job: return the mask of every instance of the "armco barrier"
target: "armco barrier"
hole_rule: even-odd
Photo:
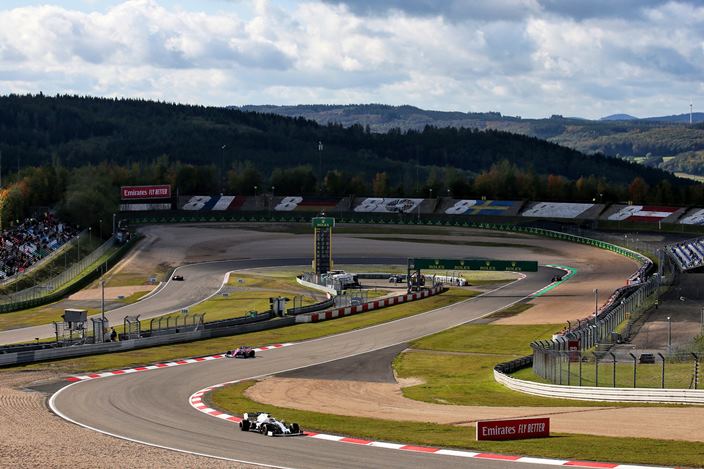
[[[286,314],[293,316],[317,311],[332,307],[335,303],[335,299],[336,298],[332,297],[327,300],[317,303],[306,306],[295,308],[290,308],[286,310]]]
[[[402,295],[377,300],[373,300],[360,305],[337,308],[329,310],[299,315],[295,317],[296,323],[305,323],[318,322],[356,314],[416,300],[429,297],[444,291],[444,286],[435,286],[432,289],[414,293],[409,293]]]
[[[682,389],[636,388],[586,387],[546,384],[516,379],[506,375],[495,368],[494,375],[495,380],[510,389],[520,392],[544,397],[594,401],[658,403],[704,404],[704,390]]]

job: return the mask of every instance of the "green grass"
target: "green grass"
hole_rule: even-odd
[[[556,331],[560,330],[563,325],[533,325],[517,326],[486,324],[465,324],[415,341],[410,345],[416,349],[422,349],[444,351],[524,356],[531,353],[529,343],[535,340],[548,338]]]
[[[567,407],[571,406],[590,407],[602,407],[609,404],[599,402],[577,401],[539,397],[510,390],[495,381],[493,375],[493,368],[498,363],[516,358],[516,355],[502,355],[460,354],[449,352],[433,352],[412,350],[401,354],[394,360],[394,368],[399,378],[416,378],[422,380],[423,384],[403,388],[402,392],[405,397],[416,400],[436,404],[501,406]]]
[[[334,320],[315,323],[302,324],[257,332],[201,341],[116,353],[21,366],[11,369],[50,369],[68,373],[74,373],[121,368],[187,357],[202,356],[222,352],[232,347],[233,343],[243,343],[255,346],[288,342],[298,342],[354,330],[411,316],[459,302],[476,296],[478,292],[462,289],[451,289],[444,293],[421,300],[393,306],[370,312]]]
[[[65,309],[55,306],[59,303],[53,303],[51,304],[37,307],[26,310],[8,313],[0,314],[0,330],[7,330],[40,325],[47,325],[48,330],[54,326],[50,325],[52,321],[62,321],[61,316]],[[97,313],[98,309],[87,309],[89,315]]]
[[[501,442],[475,441],[475,426],[430,425],[420,422],[404,422],[357,417],[341,416],[283,408],[258,403],[243,396],[246,389],[252,385],[252,380],[218,389],[205,398],[214,406],[233,414],[240,414],[247,411],[265,411],[289,422],[298,422],[304,430],[331,433],[373,440],[439,447],[469,449],[478,451],[562,459],[573,459],[599,461],[615,461],[620,463],[674,465],[701,467],[704,460],[704,443],[638,438],[621,438],[571,434],[553,434],[550,438]]]
[[[121,272],[119,273],[109,275],[105,284],[105,287],[113,287],[134,286],[149,285],[148,282],[150,275],[134,273]],[[99,280],[93,283],[92,287],[95,288],[99,287]]]
[[[228,283],[229,286],[248,288],[259,288],[271,290],[288,290],[292,289],[299,290],[311,290],[297,283],[295,276],[301,273],[300,271],[272,271],[265,273],[245,273],[235,272],[231,274]]]
[[[116,301],[118,301],[125,304],[132,304],[138,301],[151,292],[147,290],[145,291],[138,291],[131,294],[130,295],[123,298]]]

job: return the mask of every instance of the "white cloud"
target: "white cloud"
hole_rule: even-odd
[[[599,12],[550,0],[497,0],[482,2],[432,2],[421,0],[388,2],[381,9],[378,2],[302,1],[294,4],[262,0],[214,1],[177,7],[164,0],[126,0],[105,9],[73,8],[39,4],[0,11],[0,91],[9,92],[69,93],[141,97],[203,104],[383,102],[393,104],[411,104],[433,109],[490,110],[526,116],[546,116],[554,113],[592,117],[618,112],[647,115],[682,112],[691,95],[704,101],[704,7],[691,2],[610,2]],[[250,12],[241,14],[247,3]]]

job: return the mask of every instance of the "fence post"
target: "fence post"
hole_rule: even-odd
[[[663,353],[658,353],[658,355],[661,359],[662,363],[661,382],[661,388],[664,389],[665,387],[665,357],[661,354]]]
[[[582,384],[582,362],[583,364],[582,358],[582,354],[580,350],[579,355],[579,385],[581,388]]]
[[[613,362],[613,378],[612,376],[613,385],[612,387],[616,388],[616,367],[617,363],[615,354],[614,354],[611,352],[608,353],[611,355]]]
[[[637,388],[637,361],[636,357],[633,353],[629,352],[629,354],[633,359],[633,388]]]
[[[695,390],[698,388],[699,374],[699,357],[696,353],[692,352],[691,354],[695,357],[694,371],[693,386]]]
[[[595,363],[595,386],[598,387],[598,357],[596,353],[594,353]]]

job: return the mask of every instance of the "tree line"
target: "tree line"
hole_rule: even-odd
[[[493,130],[425,127],[422,131],[393,129],[381,135],[357,124],[347,128],[337,124],[319,125],[309,120],[214,107],[194,106],[139,100],[47,95],[0,96],[0,175],[3,187],[0,193],[0,220],[5,226],[44,207],[58,207],[66,219],[81,226],[109,219],[119,204],[119,185],[170,184],[177,195],[233,194],[250,195],[260,194],[336,196],[359,195],[511,199],[612,202],[625,201],[704,206],[702,185],[676,178],[667,172],[600,155],[588,155],[539,139]]]
[[[149,163],[135,162],[128,166],[104,162],[100,164],[68,168],[56,161],[51,165],[26,167],[8,179],[0,190],[0,227],[5,228],[50,209],[56,209],[61,219],[84,228],[101,224],[102,233],[110,233],[113,213],[119,210],[121,185],[170,184],[174,195],[255,195],[280,196],[303,195],[325,197],[364,196],[392,197],[455,198],[580,202],[625,202],[673,205],[704,206],[704,184],[677,186],[664,179],[653,187],[638,175],[628,184],[614,184],[602,177],[588,176],[572,180],[560,175],[541,175],[530,169],[525,170],[505,159],[473,177],[453,167],[432,167],[417,189],[407,191],[402,183],[394,183],[388,173],[381,171],[368,178],[363,173],[334,170],[327,171],[322,181],[317,178],[315,168],[307,165],[276,169],[269,174],[261,173],[254,163],[248,161],[229,168],[223,182],[215,165],[196,165],[172,162],[164,155]]]

